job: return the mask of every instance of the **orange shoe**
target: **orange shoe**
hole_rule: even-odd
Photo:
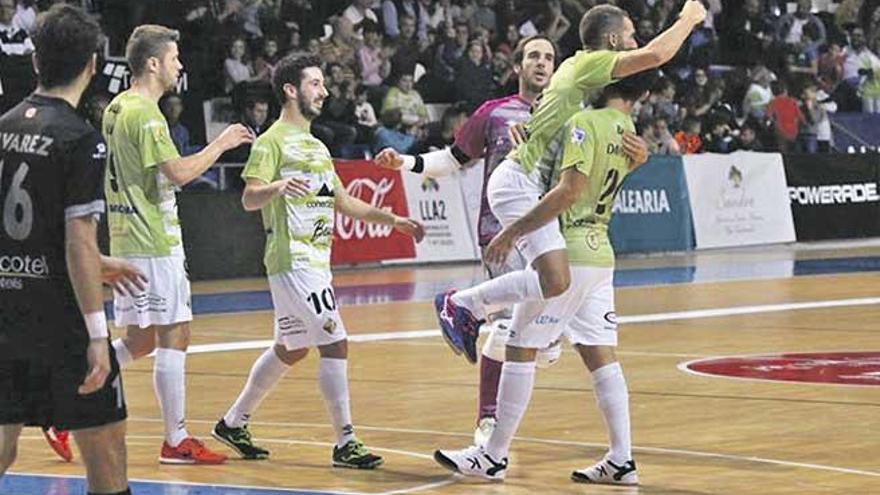
[[[223,463],[227,460],[227,456],[222,454],[216,453],[210,450],[200,441],[192,437],[187,437],[176,447],[171,447],[167,442],[163,442],[159,462],[165,464],[219,464]]]
[[[43,433],[48,443],[57,454],[66,462],[72,462],[73,456],[69,442],[69,431],[58,430],[54,427],[43,427]]]

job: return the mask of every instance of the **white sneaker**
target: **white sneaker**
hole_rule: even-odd
[[[572,473],[571,479],[576,482],[596,484],[621,485],[638,485],[639,481],[636,466],[633,460],[629,460],[624,463],[619,465],[604,457],[603,460],[588,468],[581,470],[577,470]]]
[[[468,476],[478,477],[496,481],[503,481],[508,465],[507,457],[497,461],[484,451],[484,447],[472,446],[461,450],[436,450],[434,454],[435,461],[449,470]]]
[[[497,421],[494,417],[483,417],[479,422],[477,427],[474,432],[474,446],[485,447],[488,441],[495,429]]]

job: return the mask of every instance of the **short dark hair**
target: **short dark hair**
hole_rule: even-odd
[[[521,65],[525,54],[525,48],[530,42],[538,40],[545,40],[550,43],[554,51],[554,57],[558,52],[558,48],[555,42],[550,38],[548,36],[539,34],[527,37],[520,40],[517,44],[512,54],[512,61],[514,65]]]
[[[64,4],[57,4],[39,16],[31,36],[36,49],[36,67],[39,83],[44,88],[51,88],[68,85],[80,75],[97,51],[102,41],[101,29],[96,21],[79,8]]]
[[[147,24],[136,27],[127,41],[125,53],[132,75],[137,78],[142,75],[146,69],[147,62],[150,58],[162,56],[168,43],[178,42],[180,38],[179,32],[161,25]]]
[[[302,80],[303,76],[304,70],[311,67],[321,67],[321,60],[317,56],[311,55],[288,55],[281,59],[276,66],[272,79],[273,92],[281,105],[285,104],[285,96],[283,88],[285,84],[293,84],[298,87]]]
[[[630,101],[638,100],[647,92],[656,86],[659,75],[659,71],[655,70],[648,70],[628,76],[608,86],[604,90],[604,96],[607,98],[618,97]]]
[[[245,108],[250,109],[255,108],[257,104],[264,104],[269,105],[269,101],[267,98],[260,96],[254,96],[246,99],[245,104]]]
[[[580,22],[579,29],[580,38],[583,46],[590,49],[599,49],[603,47],[603,39],[606,34],[613,32],[622,28],[623,21],[627,18],[627,12],[618,7],[610,5],[598,5],[588,10],[583,16]]]

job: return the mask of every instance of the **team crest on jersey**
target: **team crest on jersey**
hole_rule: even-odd
[[[585,237],[586,244],[590,249],[595,251],[599,249],[600,243],[598,233],[594,231],[588,231]]]
[[[24,114],[25,118],[30,119],[36,116],[37,112],[37,108],[31,107],[26,110]]]
[[[571,132],[571,143],[581,145],[585,139],[586,135],[585,131],[579,128],[574,127]]]
[[[323,330],[331,334],[334,332],[337,326],[335,320],[331,319],[328,318],[323,325]]]

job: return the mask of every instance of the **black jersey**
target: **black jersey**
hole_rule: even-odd
[[[65,223],[67,219],[101,214],[104,210],[103,191],[103,175],[106,147],[97,131],[74,112],[74,108],[64,100],[37,95],[31,95],[0,118],[0,358],[52,357],[70,346],[80,346],[89,339],[69,280],[65,259]]]

